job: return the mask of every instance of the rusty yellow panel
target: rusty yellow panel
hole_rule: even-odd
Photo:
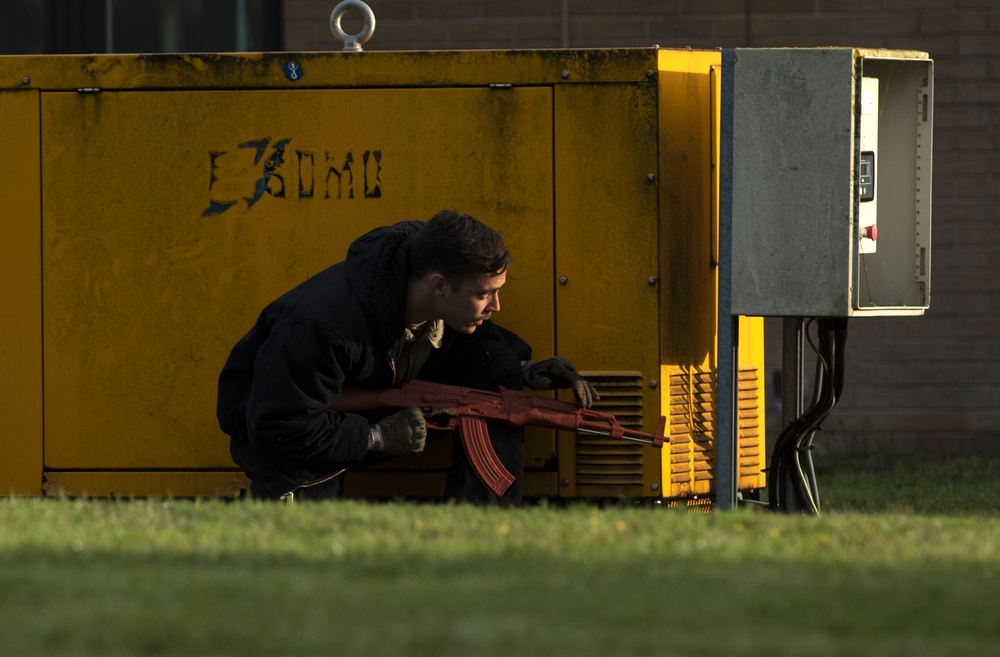
[[[42,490],[46,496],[80,496],[125,498],[138,497],[168,497],[187,498],[210,497],[238,497],[249,492],[250,481],[243,473],[231,471],[215,472],[48,472]]]
[[[497,320],[519,331],[542,354],[553,350],[551,92],[545,88],[487,89],[366,89],[356,90],[42,93],[43,234],[46,468],[214,468],[231,466],[227,442],[215,423],[216,379],[230,348],[251,325],[263,304],[345,255],[347,244],[366,229],[404,219],[421,219],[450,206],[475,215],[503,232],[515,257]]]
[[[523,489],[523,494],[526,499],[533,498],[555,498],[559,497],[560,493],[558,482],[558,474],[555,472],[533,472],[529,471],[524,474]]]
[[[651,80],[636,84],[582,85],[558,87],[555,92],[556,247],[555,258],[556,320],[558,353],[574,362],[581,370],[638,371],[642,383],[643,429],[652,432],[659,417],[659,398],[650,384],[658,375],[658,289],[657,134],[656,85]],[[559,470],[563,496],[579,495],[575,435],[564,434],[559,437]],[[647,457],[638,492],[659,482],[658,461]]]
[[[713,92],[712,67],[720,63],[721,54],[716,51],[661,51],[659,76],[661,141],[660,164],[664,183],[659,187],[663,228],[661,244],[662,288],[665,310],[662,314],[662,355],[664,363],[703,367],[714,365],[717,327],[717,191],[718,169],[718,98]]]
[[[659,161],[664,183],[659,187],[663,231],[660,244],[662,303],[660,339],[662,373],[661,401],[667,421],[671,447],[660,454],[665,475],[664,494],[676,498],[710,493],[714,468],[714,368],[716,360],[717,326],[718,126],[719,100],[713,68],[722,63],[719,51],[691,51],[662,50],[658,57],[660,144]]]
[[[541,470],[550,469],[557,455],[556,438],[556,431],[537,427],[525,427],[525,450],[524,461],[527,470]],[[552,395],[543,395],[547,397]]]
[[[738,357],[738,365],[739,369],[748,368],[756,368],[763,372],[765,371],[764,334],[764,321],[762,317],[753,317],[739,316],[739,335],[740,347]],[[763,391],[763,382],[760,387]]]
[[[0,326],[0,428],[0,494],[39,494],[41,489],[43,432],[42,407],[41,276],[39,150],[39,93],[32,91],[0,91],[0,157],[3,163],[3,238],[0,242]]]
[[[186,54],[86,55],[67,57],[25,56],[0,58],[0,86],[7,84],[23,87],[22,79],[27,78],[30,88],[46,90],[92,88],[111,90],[166,89],[288,89],[326,87],[406,87],[483,86],[490,83],[529,85],[584,82],[641,82],[655,66],[656,50],[646,49],[413,51],[350,53],[346,52]],[[294,64],[295,76],[288,74],[289,64]]]
[[[721,59],[719,51],[659,51],[659,67],[661,143],[660,164],[668,184],[661,185],[661,211],[664,225],[661,254],[663,276],[662,379],[671,383],[660,390],[670,429],[670,449],[663,452],[664,472],[670,472],[669,496],[709,495],[714,488],[718,293],[718,226]],[[762,469],[764,449],[763,325],[760,318],[741,318],[739,361],[740,375],[738,396],[740,469],[738,486],[742,490],[764,486]]]

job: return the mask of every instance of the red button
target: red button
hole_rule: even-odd
[[[865,228],[865,237],[874,241],[877,240],[878,232],[877,225],[873,224]]]

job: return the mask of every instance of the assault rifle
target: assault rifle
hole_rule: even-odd
[[[535,426],[642,443],[662,448],[664,443],[665,417],[661,417],[654,434],[622,427],[612,414],[579,407],[575,404],[538,397],[529,393],[501,388],[500,393],[416,380],[411,380],[400,387],[380,390],[346,386],[337,401],[330,406],[331,410],[342,412],[356,412],[385,408],[452,408],[457,415],[440,415],[428,419],[428,427],[434,429],[458,429],[469,460],[483,483],[498,496],[502,496],[514,481],[514,477],[506,470],[493,449],[486,427],[486,420],[500,421],[513,426]]]

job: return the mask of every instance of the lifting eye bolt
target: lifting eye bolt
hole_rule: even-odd
[[[364,2],[360,0],[342,0],[333,10],[330,16],[330,28],[334,36],[344,42],[343,51],[362,52],[362,46],[373,34],[375,27],[375,17],[371,8]],[[341,27],[341,21],[345,14],[352,9],[360,11],[363,15],[364,25],[359,33],[352,35],[347,34]]]

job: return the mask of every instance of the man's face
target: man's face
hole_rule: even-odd
[[[462,333],[471,334],[485,320],[500,309],[499,290],[506,282],[506,271],[497,274],[485,275],[465,281],[460,287],[456,288],[448,280],[443,284],[438,301],[438,315],[452,328]]]

